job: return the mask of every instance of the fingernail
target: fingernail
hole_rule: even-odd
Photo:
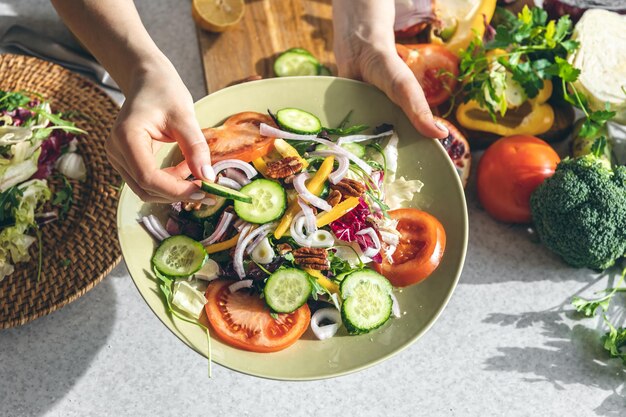
[[[204,165],[202,168],[202,173],[205,179],[209,180],[210,181],[215,181],[216,176],[214,171],[211,165]]]
[[[202,204],[204,204],[208,206],[214,206],[216,204],[216,200],[211,198],[206,198],[202,200]]]
[[[201,200],[205,198],[205,193],[201,192],[194,192],[194,193],[190,195],[190,199],[193,200]]]
[[[446,126],[441,123],[442,122],[436,121],[435,120],[435,125],[436,125],[438,129],[444,132],[445,132],[446,136],[449,136],[449,131]]]

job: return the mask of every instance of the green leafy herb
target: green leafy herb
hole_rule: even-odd
[[[5,226],[12,222],[14,219],[14,212],[19,206],[23,192],[17,186],[13,186],[0,194],[0,225]]]
[[[347,272],[352,270],[352,266],[345,260],[336,255],[334,251],[330,250],[332,251],[328,251],[328,257],[330,265],[329,269],[332,275],[336,276],[342,273]]]
[[[0,107],[7,111],[12,111],[20,107],[26,106],[31,100],[28,96],[21,92],[14,92],[0,91]]]
[[[71,207],[73,203],[73,188],[72,184],[68,181],[67,177],[59,174],[57,177],[62,179],[62,185],[60,189],[56,190],[52,202],[53,205],[59,208],[59,218],[64,219]]]
[[[355,134],[363,131],[368,129],[370,127],[366,125],[358,124],[360,125],[355,125],[344,128],[323,128],[327,133],[331,135],[336,135],[343,136]]]
[[[607,318],[605,314],[603,318],[609,329],[602,338],[603,346],[609,353],[611,357],[620,358],[626,366],[626,352],[624,348],[626,348],[626,327],[622,327],[616,328]]]

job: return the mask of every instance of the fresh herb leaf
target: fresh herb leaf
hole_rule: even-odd
[[[12,111],[18,108],[25,107],[31,100],[31,98],[20,92],[14,92],[0,91],[0,108],[7,111]]]
[[[366,125],[356,125],[343,128],[322,128],[327,134],[334,135],[344,136],[358,133],[364,131],[370,127]]]
[[[605,154],[604,153],[606,148],[607,142],[607,138],[603,135],[602,135],[597,138],[594,141],[591,147],[591,152],[594,156],[599,157],[600,157]]]
[[[4,225],[14,219],[14,213],[19,206],[23,193],[17,186],[13,186],[0,194],[0,225]]]
[[[624,348],[626,348],[626,327],[616,328],[608,319],[605,314],[603,317],[605,322],[609,328],[609,330],[602,338],[603,346],[609,353],[611,357],[620,358],[626,366],[626,352]]]
[[[73,186],[68,180],[66,176],[60,174],[56,177],[62,179],[62,185],[60,189],[56,190],[52,202],[53,205],[59,208],[59,218],[64,219],[71,207],[73,203]]]

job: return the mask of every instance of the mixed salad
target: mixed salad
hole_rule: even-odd
[[[325,128],[315,115],[300,109],[286,108],[267,114],[246,112],[233,115],[220,127],[205,129],[204,133],[211,148],[217,180],[213,183],[201,182],[208,198],[201,203],[173,203],[165,226],[155,215],[141,217],[142,224],[160,242],[152,258],[153,267],[168,305],[174,314],[196,322],[205,311],[215,335],[232,346],[258,352],[271,352],[286,348],[299,339],[309,326],[319,339],[331,338],[343,325],[349,334],[367,333],[384,325],[392,316],[401,317],[400,308],[392,289],[417,283],[429,276],[438,265],[445,249],[445,230],[433,215],[413,208],[404,208],[423,185],[420,181],[397,177],[398,138],[390,125],[377,126],[371,134],[362,133],[369,127],[363,125],[347,126],[347,116],[338,128]]]
[[[72,187],[67,178],[79,180],[85,177],[86,169],[83,159],[77,152],[77,137],[85,132],[66,119],[68,115],[53,112],[49,104],[41,96],[32,93],[0,91],[0,281],[14,272],[16,263],[30,260],[29,247],[40,238],[39,226],[54,221],[63,216],[69,209],[72,199]],[[59,186],[53,194],[46,179],[53,175],[58,176]],[[44,204],[53,197],[52,207],[48,205],[49,210],[43,210]]]

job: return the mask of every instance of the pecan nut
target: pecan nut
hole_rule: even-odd
[[[300,266],[305,268],[309,268],[317,270],[328,270],[330,265],[329,264],[327,253],[324,248],[309,248],[304,247],[293,250],[294,259],[295,263]]]
[[[340,202],[341,202],[343,197],[341,192],[338,190],[334,189],[332,190],[331,190],[326,200],[330,206],[334,207],[335,206]]]
[[[284,255],[292,251],[292,247],[287,243],[278,243],[276,247],[279,254],[280,255]]]
[[[288,177],[302,170],[303,166],[302,162],[300,158],[293,156],[295,157],[287,157],[277,161],[269,163],[267,165],[266,175],[271,178],[275,179],[284,178]]]
[[[343,198],[350,197],[360,197],[366,190],[365,184],[355,180],[347,178],[343,178],[339,183],[331,185],[331,190],[337,190],[342,194]]]

